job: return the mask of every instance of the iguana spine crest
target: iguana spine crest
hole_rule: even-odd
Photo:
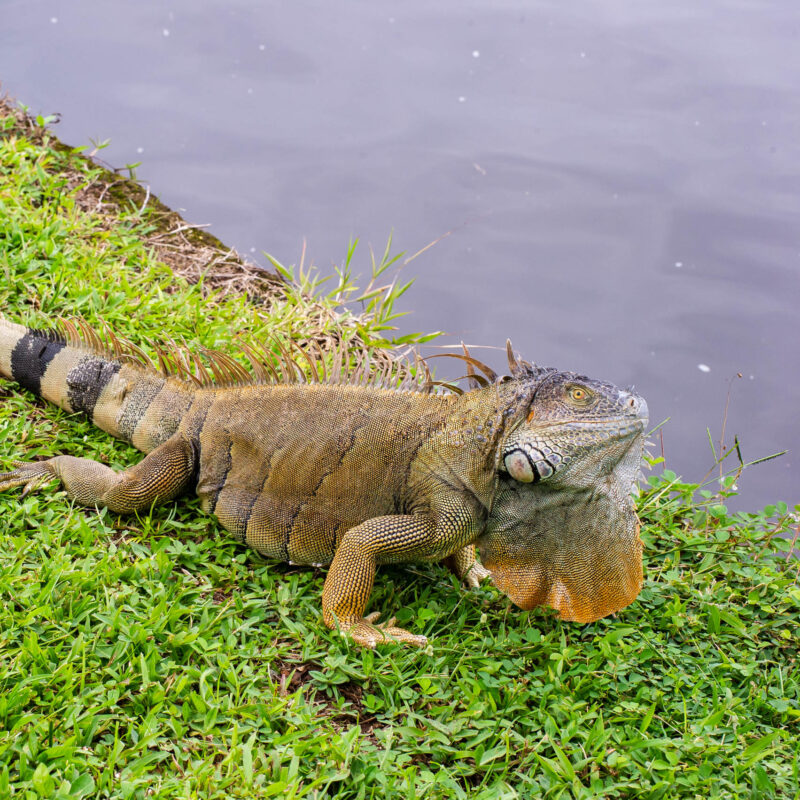
[[[302,344],[290,335],[284,343],[277,335],[270,340],[274,349],[237,338],[237,348],[249,363],[250,371],[228,353],[208,348],[192,349],[185,341],[179,342],[172,339],[144,342],[155,354],[155,362],[141,346],[118,334],[104,321],[100,320],[100,332],[83,318],[60,318],[53,329],[37,330],[38,334],[52,342],[67,345],[99,357],[134,365],[167,378],[177,378],[200,388],[309,383],[336,385],[370,386],[398,391],[429,393],[440,387],[455,393],[462,393],[455,384],[460,378],[450,381],[434,381],[427,363],[430,358],[451,357],[467,363],[468,373],[463,378],[469,379],[472,388],[481,388],[497,381],[497,375],[491,368],[471,356],[466,346],[462,345],[464,352],[439,354],[423,358],[415,351],[398,357],[362,344],[355,346],[342,340],[325,342],[334,355],[330,371],[326,366],[323,349],[317,340],[303,340]],[[519,375],[536,368],[514,356],[508,341],[511,375]],[[475,374],[474,367],[478,368],[486,377]]]

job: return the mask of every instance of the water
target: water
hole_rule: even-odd
[[[508,336],[527,359],[632,385],[648,399],[654,423],[669,417],[662,436],[667,465],[689,479],[699,479],[713,463],[706,430],[718,441],[729,391],[726,436],[738,435],[746,460],[789,448],[789,455],[744,472],[738,506],[749,509],[780,499],[797,503],[800,442],[800,99],[800,6],[788,0],[595,2],[376,2],[326,3],[174,2],[163,4],[5,0],[0,31],[0,73],[5,89],[39,113],[61,112],[57,135],[73,145],[111,139],[102,156],[116,166],[142,161],[138,173],[163,200],[257,261],[265,249],[289,264],[298,258],[303,244],[322,268],[340,260],[351,235],[382,248],[391,229],[398,247],[412,253],[446,233],[450,234],[404,269],[418,280],[402,304],[415,312],[400,323],[403,331],[445,329],[454,340],[502,346]],[[502,359],[486,350],[486,359],[502,367]]]

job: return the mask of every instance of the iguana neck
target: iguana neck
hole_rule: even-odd
[[[443,423],[422,446],[416,457],[414,480],[425,482],[433,476],[450,485],[458,486],[466,493],[472,494],[487,515],[491,509],[497,489],[502,456],[502,444],[506,435],[525,415],[532,391],[531,387],[522,387],[515,381],[495,384],[468,392],[453,400],[446,410]]]

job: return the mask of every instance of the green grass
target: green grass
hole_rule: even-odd
[[[74,506],[53,487],[22,498],[18,492],[0,494],[0,797],[41,798],[452,798],[784,798],[798,796],[800,715],[798,561],[786,558],[798,513],[781,503],[754,514],[729,513],[723,504],[731,487],[712,495],[666,471],[649,479],[641,498],[646,582],[638,601],[614,617],[584,626],[558,622],[544,611],[520,612],[490,586],[464,592],[443,568],[382,569],[369,609],[398,612],[399,623],[434,640],[426,651],[389,647],[373,652],[356,648],[321,624],[322,572],[269,562],[237,545],[189,499],[132,519]],[[98,177],[84,161],[15,133],[19,125],[8,120],[0,149],[0,313],[34,324],[59,314],[103,318],[129,337],[167,335],[223,349],[239,330],[257,337],[294,330],[299,336],[355,336],[381,346],[399,289],[366,292],[364,317],[342,312],[342,300],[358,298],[348,271],[330,292],[304,273],[302,291],[290,285],[261,304],[184,281],[158,262],[149,243],[159,219],[131,203],[114,224],[79,209],[75,192]],[[40,404],[8,381],[0,385],[0,463],[65,453],[94,457],[121,469],[141,456],[77,417]]]

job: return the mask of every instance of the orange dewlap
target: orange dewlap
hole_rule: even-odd
[[[495,584],[519,607],[526,610],[541,606],[553,608],[562,620],[583,623],[589,623],[620,610],[634,601],[642,587],[641,542],[637,523],[635,541],[618,543],[602,553],[599,548],[586,557],[559,559],[554,563],[544,559],[529,563],[516,560],[493,560],[484,556],[484,565],[490,570]]]

